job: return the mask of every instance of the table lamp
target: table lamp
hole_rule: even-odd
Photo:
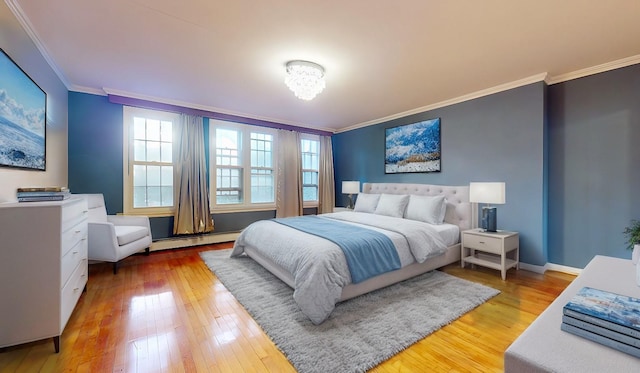
[[[344,194],[348,194],[349,199],[349,203],[347,207],[350,209],[354,208],[353,198],[353,194],[358,194],[360,191],[360,182],[358,181],[343,181],[342,184],[342,193]]]
[[[497,232],[497,218],[496,207],[489,205],[492,204],[505,204],[505,182],[470,182],[470,202],[475,203],[484,203],[487,205],[482,208],[482,213],[481,228],[489,232]]]

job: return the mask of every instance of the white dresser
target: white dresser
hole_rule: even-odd
[[[53,337],[55,350],[59,352],[60,337],[87,283],[88,271],[87,246],[87,201],[83,198],[75,197],[61,202],[40,202],[4,203],[0,204],[0,348]]]

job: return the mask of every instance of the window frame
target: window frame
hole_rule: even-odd
[[[156,119],[162,121],[168,121],[172,122],[172,126],[173,138],[175,138],[175,131],[179,121],[180,115],[176,113],[128,106],[123,106],[123,213],[130,215],[163,216],[171,216],[174,212],[175,200],[173,206],[149,207],[133,207],[133,187],[134,189],[133,171],[134,165],[138,164],[151,165],[170,165],[175,167],[175,143],[172,141],[172,159],[171,163],[165,162],[136,162],[133,157],[134,155],[134,117],[143,117],[147,119]],[[173,192],[175,195],[175,188]]]
[[[209,156],[210,210],[216,212],[232,212],[255,211],[275,210],[277,198],[277,185],[278,181],[277,174],[277,130],[272,128],[259,126],[249,125],[209,118]],[[216,140],[216,131],[218,128],[234,130],[241,132],[240,147],[240,155],[241,165],[236,167],[242,169],[242,203],[218,204],[216,196],[217,190],[217,172],[218,166],[216,160],[217,155]],[[273,139],[272,144],[272,165],[271,169],[273,173],[274,201],[272,202],[251,203],[251,178],[252,174],[251,159],[251,132],[271,135]],[[259,169],[269,169],[262,167],[256,167]]]

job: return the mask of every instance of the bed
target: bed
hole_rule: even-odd
[[[317,221],[338,221],[353,227],[355,233],[362,228],[386,236],[395,245],[401,267],[362,280],[352,281],[350,270],[352,262],[347,262],[349,256],[329,237],[324,238],[272,220],[257,221],[243,231],[235,242],[231,257],[247,255],[294,289],[294,299],[304,313],[315,324],[320,324],[329,316],[337,303],[390,285],[460,260],[460,232],[473,227],[474,205],[470,203],[468,186],[448,186],[421,184],[387,183],[363,183],[363,192],[359,195],[353,212],[337,212],[308,218]],[[431,224],[431,218],[422,219],[423,211],[437,211],[423,202],[444,200],[441,209],[440,224]],[[395,211],[386,215],[384,207],[390,208],[390,202],[407,201],[405,206],[397,208],[403,211],[401,217]]]

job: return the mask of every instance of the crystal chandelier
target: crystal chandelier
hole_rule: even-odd
[[[294,92],[295,96],[303,100],[311,100],[325,88],[324,73],[323,67],[314,63],[306,61],[294,60],[296,61],[289,61],[286,65],[286,71],[285,84]]]

